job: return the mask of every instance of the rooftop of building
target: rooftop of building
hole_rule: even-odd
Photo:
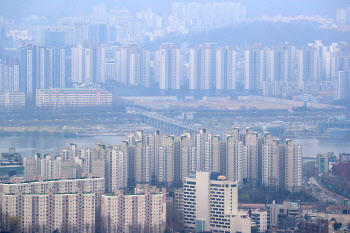
[[[238,203],[238,208],[241,209],[256,209],[265,210],[265,204],[252,204],[240,203],[239,205]]]
[[[39,181],[40,180],[28,181],[23,181],[19,183],[0,183],[1,184],[11,185],[22,184],[30,184],[34,183],[51,182],[56,182],[60,181],[63,182],[68,181],[72,181],[77,180],[75,181],[83,180],[87,180],[91,179],[98,180],[102,180],[105,178],[97,177],[93,177],[91,178],[85,177],[81,178],[75,178],[59,179],[55,179]]]
[[[37,89],[37,92],[54,93],[75,93],[77,92],[82,93],[87,92],[85,93],[90,93],[98,91],[102,92],[111,93],[103,89],[97,88],[52,88],[50,89]]]

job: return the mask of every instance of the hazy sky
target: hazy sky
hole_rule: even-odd
[[[162,14],[162,12],[169,12],[171,4],[174,0],[89,0],[0,0],[0,15],[13,18],[24,17],[32,14],[43,15],[51,19],[56,19],[60,17],[90,15],[93,5],[103,1],[108,6],[113,6],[126,7],[132,11],[143,9],[150,7],[154,9],[158,14]],[[304,15],[313,15],[318,14],[322,16],[335,17],[335,12],[337,8],[350,6],[349,0],[240,0],[247,8],[247,13],[248,17],[252,17],[264,15],[279,15],[292,16],[301,14]],[[196,1],[201,2],[208,2],[204,0]],[[223,0],[227,2],[231,0]]]

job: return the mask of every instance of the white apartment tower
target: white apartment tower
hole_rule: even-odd
[[[242,169],[243,167],[243,143],[239,140],[233,135],[227,135],[226,138],[226,173],[228,180],[237,182],[242,185],[243,179]]]
[[[334,100],[342,100],[342,101],[350,99],[350,77],[349,72],[343,71],[339,71],[338,74],[338,76],[335,81],[334,92]]]
[[[265,186],[273,186],[278,187],[280,183],[280,167],[279,144],[279,139],[277,138],[273,138],[270,133],[266,133],[264,139],[264,143],[262,151],[262,184]]]
[[[128,148],[127,150],[128,143],[124,140],[120,146],[111,146],[106,149],[105,167],[106,191],[112,193],[119,189],[127,188],[128,184]]]
[[[302,146],[293,144],[293,140],[287,139],[285,144],[281,145],[280,148],[280,159],[282,159],[284,166],[285,167],[280,167],[280,169],[284,169],[284,182],[285,189],[286,189],[291,192],[296,192],[300,190],[302,185]],[[281,175],[280,178],[281,180]]]
[[[266,63],[265,54],[264,50],[263,50],[259,48],[252,48],[249,50],[245,51],[245,71],[244,88],[245,90],[254,91],[258,91],[263,89],[263,83],[265,80],[265,73]]]
[[[185,178],[183,201],[184,211],[183,215],[184,219],[184,226],[187,230],[197,232],[201,231],[222,232],[250,232],[250,220],[249,216],[238,212],[238,191],[237,182],[227,181],[225,176],[220,175],[220,172],[197,172]]]
[[[219,48],[216,52],[216,90],[221,90],[219,91],[228,90],[235,90],[236,88],[236,84],[237,80],[236,75],[236,56],[237,56],[235,51],[233,51],[231,47],[225,47],[223,48]]]
[[[156,69],[157,79],[159,83],[160,90],[166,91],[167,90],[180,90],[182,81],[182,57],[180,51],[180,49],[176,48],[175,44],[162,44],[161,48],[156,53]]]

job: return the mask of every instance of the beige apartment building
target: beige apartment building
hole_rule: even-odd
[[[95,232],[95,193],[82,193],[80,190],[77,194],[67,193],[54,193],[51,191],[46,194],[26,194],[21,191],[17,194],[2,194],[2,220],[5,225],[7,222],[9,216],[19,216],[21,231],[25,233],[38,232],[52,232],[57,229],[60,232],[70,233],[68,232],[91,233]]]
[[[82,179],[59,180],[33,181],[29,182],[11,183],[0,183],[0,194],[8,195],[12,194],[14,195],[18,195],[21,193],[30,195],[33,194],[46,194],[50,192],[57,193],[69,193],[76,194],[80,190],[84,193],[94,193],[96,198],[96,202],[100,203],[100,197],[105,191],[105,183],[104,178],[80,178]],[[3,200],[3,195],[0,195],[0,209],[2,206]]]
[[[130,194],[124,193],[120,190],[116,191],[114,195],[102,195],[101,214],[103,228],[103,232],[114,233],[122,233],[141,232],[148,233],[146,232],[160,233],[164,232],[166,221],[166,189],[161,190],[155,187],[146,185],[137,185],[134,193]]]

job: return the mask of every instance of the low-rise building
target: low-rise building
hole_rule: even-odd
[[[348,161],[344,162],[335,163],[333,166],[332,171],[332,172],[334,175],[339,176],[346,179],[350,180],[350,162]]]
[[[301,219],[299,223],[299,233],[329,233],[328,220],[323,219],[319,219],[310,221],[306,221],[305,219]]]
[[[0,107],[6,109],[10,110],[24,107],[26,103],[25,98],[25,93],[19,92],[11,92],[5,91],[7,92],[0,92]]]
[[[330,205],[326,207],[326,213],[331,214],[346,214],[350,213],[350,211],[349,207],[345,206],[334,205]]]
[[[255,223],[258,227],[258,232],[260,232],[262,233],[267,231],[267,211],[266,211],[255,210],[251,211],[251,221]]]
[[[68,108],[93,107],[102,106],[112,106],[113,96],[112,98],[112,93],[101,89],[83,88],[55,88],[51,89],[38,89],[36,92],[36,106],[42,108],[51,108],[55,109]]]
[[[266,205],[267,215],[267,220],[268,228],[277,227],[278,225],[279,217],[286,215],[287,217],[291,217],[295,219],[295,224],[298,224],[299,220],[299,216],[300,214],[301,208],[299,204],[295,202],[290,202],[284,201],[283,204],[276,204],[274,200],[272,204],[268,204]]]

